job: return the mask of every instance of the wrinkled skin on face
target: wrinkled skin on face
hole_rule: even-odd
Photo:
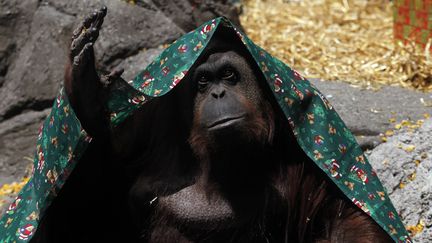
[[[243,56],[231,50],[231,51],[213,53],[209,55],[206,61],[197,67],[193,74],[193,82],[196,83],[198,91],[195,99],[194,114],[194,126],[198,131],[193,131],[192,137],[197,133],[201,133],[207,136],[206,140],[225,139],[227,134],[234,138],[238,136],[243,140],[255,140],[259,143],[265,143],[268,137],[271,137],[270,130],[274,125],[272,121],[267,124],[268,118],[266,115],[272,115],[272,111],[268,114],[264,113],[262,108],[269,108],[269,103],[263,99],[263,95],[258,85],[257,77],[248,63]],[[256,137],[248,137],[251,136],[259,135]]]
[[[31,242],[263,242],[391,242],[389,236],[367,215],[350,202],[309,159],[297,143],[261,72],[236,36],[218,30],[203,54],[176,88],[161,98],[151,100],[116,128],[110,128],[105,106],[108,93],[120,85],[122,69],[100,77],[96,71],[93,49],[107,11],[103,8],[86,18],[73,34],[68,65],[65,74],[65,89],[73,108],[85,129],[94,139],[59,194],[45,213]]]

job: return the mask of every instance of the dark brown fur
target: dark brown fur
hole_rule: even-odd
[[[250,156],[245,155],[242,150],[238,155],[231,153],[233,161],[237,160],[238,164],[252,166],[249,161],[258,158],[273,164],[268,167],[258,167],[252,172],[264,185],[261,192],[250,194],[248,200],[254,200],[257,213],[250,222],[234,231],[219,229],[217,225],[209,231],[203,232],[192,232],[197,235],[195,239],[199,242],[262,242],[267,240],[273,242],[391,242],[390,237],[367,215],[346,198],[342,193],[306,155],[298,145],[286,121],[278,107],[269,103],[262,106],[267,108],[261,113],[266,114],[265,118],[257,114],[251,121],[250,136],[266,141],[265,146],[256,153],[249,151]],[[174,228],[171,216],[160,210],[156,206],[154,214],[150,213],[152,219],[150,223],[151,232],[147,232],[151,237],[151,242],[194,242],[193,237],[187,237],[178,230],[188,226],[182,226],[180,222]],[[231,188],[230,179],[237,183],[241,176],[248,176],[235,174],[230,178],[231,173],[227,171],[227,185],[204,184],[205,189],[211,193],[223,193],[225,197],[230,199],[232,204],[240,210],[244,207],[246,202],[237,196],[238,191]],[[207,141],[200,128],[193,127],[189,140],[190,146],[199,160],[206,160],[211,152],[207,150]],[[193,172],[189,174],[189,181],[183,187],[194,183],[194,174],[203,173],[198,161],[193,160],[190,164]],[[144,184],[151,185],[147,176],[147,180],[136,183],[134,187],[142,190],[138,194],[143,195],[155,188],[141,189]],[[152,177],[151,181],[158,181],[157,186],[166,185],[167,174],[163,173],[162,177]],[[161,161],[158,147],[154,147],[146,158],[157,157]],[[163,161],[179,161],[177,153],[164,156]],[[174,97],[180,97],[172,93],[173,100],[166,103],[178,104]],[[171,170],[171,176],[178,177],[179,173]],[[167,186],[167,191],[175,192],[181,188],[172,191],[172,186]],[[162,131],[166,128],[156,128],[150,131]],[[258,175],[264,171],[268,171],[268,175]],[[158,165],[154,170],[160,170]],[[154,171],[148,168],[144,171]],[[160,121],[164,119],[154,119]]]
[[[174,90],[161,99],[152,100],[115,129],[110,131],[104,106],[106,89],[114,86],[105,87],[96,73],[92,47],[85,52],[75,64],[71,59],[65,71],[65,87],[73,108],[83,125],[95,138],[55,200],[43,216],[39,227],[31,242],[175,242],[179,243],[194,242],[391,242],[390,237],[372,219],[353,204],[304,153],[297,143],[282,112],[265,84],[264,77],[236,37],[220,34],[210,45],[208,54],[234,50],[250,63],[239,72],[243,73],[252,72],[258,86],[252,96],[242,93],[244,89],[237,89],[240,102],[249,113],[242,129],[242,136],[212,138],[199,123],[201,102],[194,99],[197,92],[190,75]],[[168,199],[188,188],[197,196],[204,195],[202,201],[210,202],[203,207],[197,205],[196,210],[211,214],[213,210],[225,213],[221,208],[227,203],[231,206],[233,214],[218,221],[210,217],[199,224],[176,216]],[[85,25],[98,27],[89,35],[95,40],[107,9],[83,21]],[[74,37],[79,46],[83,46],[87,40]],[[173,206],[191,199],[183,196]],[[206,55],[198,63],[205,62]],[[79,27],[77,34],[82,32]]]

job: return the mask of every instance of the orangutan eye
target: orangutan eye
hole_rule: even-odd
[[[208,79],[207,75],[201,75],[200,77],[199,75],[198,82],[198,88],[201,92],[202,91],[205,89],[209,82],[209,77]]]
[[[235,74],[234,70],[230,67],[226,68],[225,68],[222,73],[222,77],[221,78],[225,80],[235,79],[233,78],[235,78]]]
[[[201,84],[208,84],[209,80],[208,82],[208,77],[205,75],[203,75],[199,77],[198,83]]]

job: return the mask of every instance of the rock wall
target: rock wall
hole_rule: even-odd
[[[379,177],[386,188],[395,207],[403,219],[405,225],[419,232],[412,238],[417,242],[432,242],[432,144],[431,140],[432,136],[432,119],[428,119],[419,129],[412,131],[408,128],[403,129],[395,135],[389,137],[387,142],[379,145],[374,150],[370,151],[368,156]]]

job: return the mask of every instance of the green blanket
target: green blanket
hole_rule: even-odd
[[[233,31],[247,48],[262,71],[266,80],[296,137],[298,144],[312,160],[340,189],[353,203],[369,215],[397,242],[411,242],[407,233],[383,186],[351,133],[326,98],[307,80],[294,70],[253,43],[249,38],[226,19],[222,17],[210,21],[180,38],[169,47],[144,70],[121,88],[112,91],[108,105],[111,116],[111,125],[116,126],[152,98],[163,96],[171,90],[180,82],[208,44],[216,29],[224,26],[225,31]],[[30,240],[37,228],[39,220],[65,182],[89,144],[92,140],[83,129],[62,89],[54,103],[51,113],[46,119],[41,128],[38,137],[32,177],[8,209],[0,222],[0,243],[11,242],[24,242]]]

